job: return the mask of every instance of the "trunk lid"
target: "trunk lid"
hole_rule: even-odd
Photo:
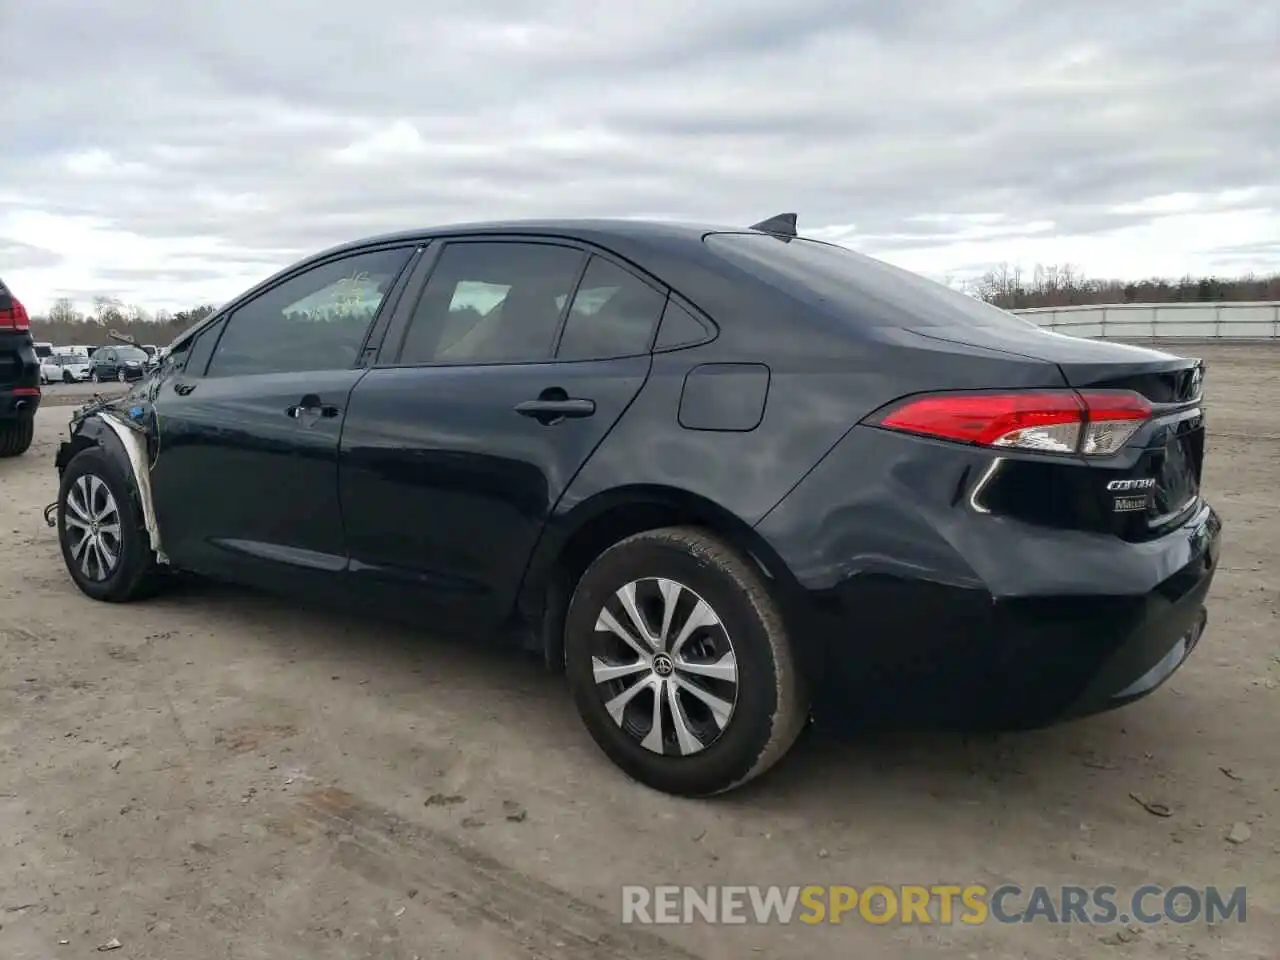
[[[1104,529],[1133,542],[1154,538],[1176,525],[1199,505],[1205,438],[1202,392],[1205,370],[1203,361],[1144,347],[1075,337],[1043,330],[1030,325],[1024,329],[1012,326],[930,327],[915,330],[922,335],[959,344],[983,347],[1056,364],[1067,384],[1078,390],[1130,390],[1143,396],[1152,404],[1152,417],[1116,455],[1094,459],[1082,457],[1054,473],[1053,486],[1064,485],[1061,510],[1048,511],[1066,525],[1088,529]],[[1023,472],[1014,469],[1009,478]]]
[[[921,328],[917,332],[937,339],[995,350],[1057,364],[1069,385],[1078,388],[1131,389],[1144,395],[1153,403],[1183,402],[1193,395],[1195,369],[1202,366],[1200,361],[1141,346],[1080,338],[1045,330],[1029,325],[1024,329],[1014,326]]]

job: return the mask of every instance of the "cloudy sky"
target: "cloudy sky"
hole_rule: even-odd
[[[520,216],[621,215],[745,224],[783,210],[798,210],[803,232],[831,238],[935,277],[965,278],[996,262],[1074,264],[1092,275],[1125,277],[1280,269],[1280,4],[1258,0],[1184,0],[1171,4],[1082,0],[648,0],[631,4],[584,0],[220,0],[214,4],[139,0],[0,0],[5,80],[0,86],[0,275],[38,312],[62,294],[82,302],[102,292],[155,309],[221,301],[308,251],[370,233],[420,224]]]

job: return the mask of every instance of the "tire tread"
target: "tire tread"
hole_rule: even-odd
[[[21,416],[11,420],[0,421],[0,458],[9,458],[19,456],[26,452],[31,446],[34,436],[34,419],[29,416]]]
[[[794,656],[782,611],[762,573],[751,560],[713,532],[696,526],[672,526],[648,530],[626,537],[601,552],[579,581],[570,604],[571,612],[585,583],[590,582],[594,572],[607,565],[626,564],[625,558],[639,551],[655,549],[676,552],[698,567],[715,573],[722,593],[726,588],[737,594],[742,606],[737,615],[753,619],[772,662],[774,681],[772,710],[767,717],[756,715],[757,734],[739,741],[734,754],[722,756],[713,767],[721,771],[708,777],[674,778],[649,773],[636,779],[654,778],[654,788],[693,797],[709,797],[729,792],[764,774],[784,757],[808,723],[809,711],[805,685]],[[595,718],[587,722],[601,747],[624,769],[634,761],[624,762],[612,754],[618,749],[601,741],[595,730]],[[576,636],[565,639],[566,655],[581,644]],[[575,686],[575,699],[594,697]],[[573,684],[578,664],[566,665]],[[757,657],[763,651],[756,640]],[[700,778],[708,785],[696,786]],[[596,710],[592,706],[588,711],[594,717]],[[591,589],[601,589],[593,581]],[[698,591],[696,582],[688,586]],[[576,619],[572,613],[567,624]],[[657,569],[651,575],[663,575]]]
[[[126,562],[129,568],[119,580],[104,582],[102,589],[87,589],[73,572],[73,578],[82,591],[95,600],[114,603],[125,603],[147,598],[157,592],[163,580],[163,570],[151,546],[140,503],[121,476],[118,466],[98,447],[90,447],[75,455],[67,466],[60,486],[59,499],[61,503],[69,484],[84,471],[86,459],[99,461],[102,467],[94,472],[107,481],[122,513],[122,526],[127,523],[138,547]],[[72,563],[67,558],[69,572]],[[81,469],[75,469],[79,460]]]

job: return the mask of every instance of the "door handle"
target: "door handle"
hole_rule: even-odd
[[[548,426],[567,418],[583,418],[592,416],[595,412],[596,406],[593,400],[576,398],[553,399],[542,398],[524,401],[516,405],[515,409],[519,414],[536,419]]]
[[[174,392],[180,396],[186,396],[192,393],[196,388],[196,384],[182,381],[176,381],[173,386]]]
[[[338,407],[331,405],[309,406],[295,405],[286,408],[285,414],[292,418],[301,419],[305,417],[318,418],[336,418],[341,411]]]
[[[315,395],[305,395],[298,404],[286,408],[285,414],[294,419],[308,418],[312,419],[325,418],[336,418],[341,410],[336,406],[322,403],[319,397]]]

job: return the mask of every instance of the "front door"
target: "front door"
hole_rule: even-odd
[[[411,255],[410,248],[393,248],[358,253],[306,268],[235,308],[229,316],[203,331],[169,362],[173,369],[163,377],[155,400],[160,440],[152,481],[162,542],[175,566],[272,589],[288,590],[341,574],[347,562],[337,492],[337,450],[348,399],[363,372],[357,361],[367,332],[386,295]]]
[[[547,242],[486,240],[447,243],[405,327],[393,322],[379,363],[353,390],[341,443],[339,485],[354,584],[369,599],[447,630],[475,632],[493,628],[509,614],[530,555],[558,498],[644,385],[649,372],[651,339],[667,294],[608,259],[569,245]]]

